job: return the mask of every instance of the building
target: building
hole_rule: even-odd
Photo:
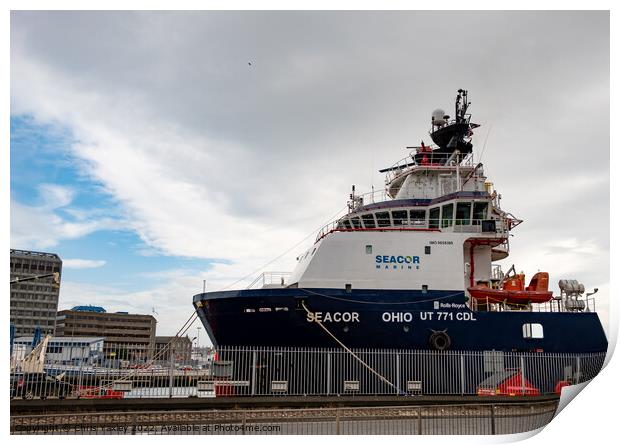
[[[182,362],[187,362],[191,360],[192,348],[192,340],[187,336],[183,337],[167,336],[157,336],[155,342],[156,360],[168,362],[171,358],[170,354],[173,353],[173,359],[175,363]]]
[[[77,306],[69,310],[62,310],[58,312],[56,323],[56,331],[58,336],[69,337],[104,337],[104,351],[107,358],[115,358],[123,360],[143,360],[150,359],[155,348],[156,319],[151,315],[131,314],[124,312],[117,312],[111,313],[100,307],[90,306]]]
[[[10,322],[15,328],[14,337],[27,336],[33,336],[36,328],[40,327],[42,334],[54,335],[59,295],[59,284],[55,283],[52,276],[20,282],[13,282],[17,279],[21,280],[42,275],[50,275],[55,272],[60,274],[62,269],[62,261],[57,254],[11,249],[10,254]]]
[[[104,337],[54,337],[49,340],[46,351],[45,362],[51,364],[95,365],[101,363],[103,359]],[[14,358],[20,360],[26,357],[33,349],[33,337],[20,337],[15,339],[14,344]]]

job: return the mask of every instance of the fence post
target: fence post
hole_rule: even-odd
[[[521,381],[522,391],[522,395],[525,395],[525,374],[524,357],[522,354],[520,358],[521,372]]]
[[[397,395],[399,394],[398,393],[402,392],[401,388],[400,371],[400,353],[396,353],[396,383]]]
[[[495,405],[493,404],[490,406],[491,410],[491,434],[494,435],[496,434],[495,415]]]
[[[174,357],[172,347],[169,346],[168,350],[169,358],[169,398],[172,398],[173,393],[174,379]]]
[[[461,388],[461,395],[465,395],[465,384],[464,365],[464,357],[462,351],[460,354],[460,368]]]
[[[256,377],[257,359],[257,355],[256,350],[253,350],[252,355],[252,371],[251,375],[252,380],[251,387],[251,395],[254,396],[256,391]]]
[[[576,360],[576,375],[577,377],[575,382],[573,383],[575,384],[579,384],[581,379],[581,362],[580,357],[581,356],[577,355]]]
[[[421,413],[422,407],[418,407],[417,413],[418,425],[418,434],[421,435],[423,434],[422,429],[422,418]]]
[[[340,408],[336,408],[336,435],[340,435]]]
[[[327,395],[331,395],[331,359],[332,355],[330,351],[327,354]]]

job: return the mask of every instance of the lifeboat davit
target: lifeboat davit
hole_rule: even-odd
[[[516,274],[509,277],[505,278],[497,289],[482,285],[478,285],[468,288],[469,295],[481,303],[499,303],[518,304],[541,303],[547,302],[553,298],[553,293],[548,288],[549,275],[545,272],[538,272],[532,278],[529,286],[524,287],[525,279],[524,274]]]

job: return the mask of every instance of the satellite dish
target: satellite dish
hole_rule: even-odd
[[[440,109],[437,109],[432,112],[432,119],[433,125],[438,126],[443,126],[446,122],[446,115],[444,110]]]

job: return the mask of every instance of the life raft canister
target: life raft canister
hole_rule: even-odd
[[[429,338],[429,344],[432,349],[440,351],[444,351],[449,349],[451,345],[451,339],[449,335],[444,331],[433,331]]]

